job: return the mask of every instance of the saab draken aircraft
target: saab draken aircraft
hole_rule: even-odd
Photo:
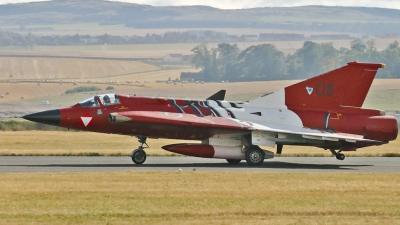
[[[51,110],[30,114],[23,117],[28,120],[68,128],[88,131],[136,136],[141,144],[130,155],[134,163],[141,164],[147,159],[144,149],[147,138],[160,138],[202,141],[197,143],[182,143],[163,146],[164,150],[189,156],[226,159],[228,163],[236,164],[245,159],[249,165],[260,165],[267,159],[274,157],[274,152],[265,150],[258,146],[269,149],[276,148],[276,154],[281,154],[284,145],[314,146],[329,151],[340,160],[346,159],[343,153],[365,147],[385,144],[397,138],[398,133],[397,120],[392,116],[388,116],[381,110],[361,108],[375,76],[379,68],[384,68],[385,64],[371,63],[363,63],[354,61],[340,68],[245,102],[224,101],[226,91],[222,90],[205,100],[194,100],[157,97],[143,97],[118,94],[103,94],[92,97],[69,107]]]

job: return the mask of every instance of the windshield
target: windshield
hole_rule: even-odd
[[[80,106],[87,107],[98,107],[100,106],[97,99],[97,97],[104,106],[109,105],[120,104],[120,102],[118,96],[115,94],[103,94],[101,95],[93,96],[93,97],[86,99],[78,103]]]

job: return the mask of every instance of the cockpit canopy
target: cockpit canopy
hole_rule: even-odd
[[[85,107],[98,107],[100,106],[99,101],[103,106],[120,104],[120,101],[117,94],[103,94],[101,95],[93,96],[93,97],[86,99],[78,103],[78,105]]]

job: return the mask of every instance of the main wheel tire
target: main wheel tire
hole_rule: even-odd
[[[146,160],[146,152],[142,150],[138,149],[137,149],[132,152],[131,157],[132,161],[136,164],[143,164]]]
[[[230,164],[239,164],[241,161],[241,159],[226,159],[226,161]]]
[[[336,158],[339,160],[344,160],[345,159],[345,155],[340,153],[336,155]]]
[[[247,150],[245,156],[246,160],[249,165],[258,165],[262,164],[265,158],[265,154],[263,150],[259,149],[256,149],[255,148]]]

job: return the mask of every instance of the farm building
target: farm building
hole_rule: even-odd
[[[164,56],[163,61],[167,63],[182,63],[183,59],[183,55],[181,54],[166,54],[168,55]]]

